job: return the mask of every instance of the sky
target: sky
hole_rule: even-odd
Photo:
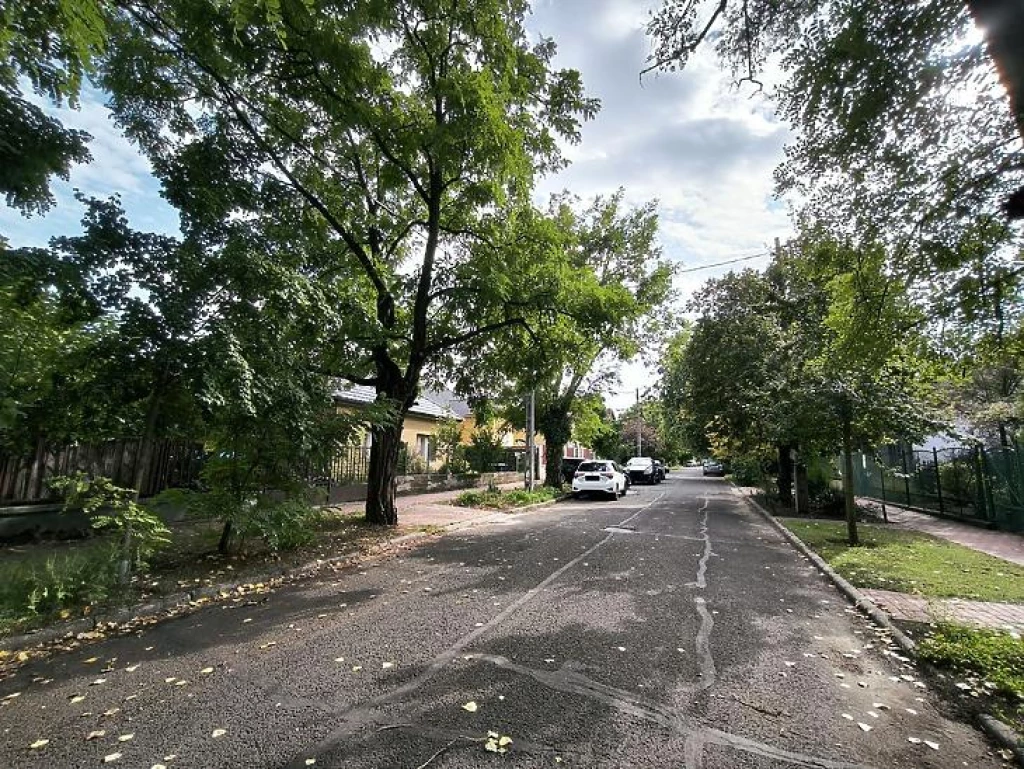
[[[553,38],[559,47],[554,66],[580,70],[587,93],[602,100],[601,113],[583,127],[581,144],[564,147],[570,167],[541,181],[536,194],[540,204],[552,193],[567,189],[585,200],[624,187],[628,203],[639,204],[657,198],[663,256],[681,265],[675,285],[681,302],[708,279],[737,267],[764,267],[767,257],[719,268],[692,269],[744,256],[767,253],[775,237],[785,238],[791,231],[785,205],[772,196],[772,172],[781,160],[788,129],[773,117],[770,101],[749,91],[737,91],[711,55],[701,55],[681,73],[638,75],[652,46],[643,29],[651,3],[643,0],[535,0],[527,25],[532,34]],[[148,162],[130,145],[110,119],[103,93],[87,89],[77,110],[54,110],[68,125],[88,131],[93,162],[74,167],[69,181],[55,184],[57,204],[47,215],[28,218],[0,204],[0,231],[16,246],[43,246],[53,236],[78,233],[82,209],[73,198],[74,188],[99,197],[119,194],[133,229],[177,233],[177,214],[162,199]],[[605,396],[609,406],[620,411],[635,400],[635,388],[648,389],[657,379],[656,373],[638,362],[622,366],[621,384]]]

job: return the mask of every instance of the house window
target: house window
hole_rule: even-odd
[[[426,434],[416,434],[416,450],[419,455],[425,459],[430,459],[432,454],[431,447],[431,436]]]

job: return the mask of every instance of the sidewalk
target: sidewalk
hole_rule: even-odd
[[[1024,631],[1024,605],[956,599],[936,599],[883,590],[859,588],[861,592],[895,619],[929,623],[939,621],[950,621],[987,628]]]
[[[931,516],[887,503],[886,508],[890,526],[922,532],[951,541],[1019,565],[1024,566],[1024,536],[1009,532],[991,530],[952,520]],[[881,516],[881,503],[873,500],[857,498],[858,505],[875,511]]]
[[[451,504],[453,499],[471,488],[446,491],[396,497],[396,505],[398,513],[399,528],[406,529],[428,526],[448,526],[494,515],[500,511],[456,506]],[[365,501],[360,500],[333,506],[347,513],[358,513],[364,509]],[[499,485],[502,490],[518,489],[524,486],[521,482]]]

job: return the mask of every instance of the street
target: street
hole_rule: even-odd
[[[684,767],[688,769],[1002,766],[980,732],[956,718],[910,667],[885,654],[885,639],[723,481],[689,469],[673,472],[662,485],[636,487],[621,500],[580,499],[453,533],[343,573],[278,590],[261,602],[226,602],[156,626],[139,636],[110,639],[27,667],[0,685],[0,698],[19,692],[0,707],[0,767],[92,767],[104,763],[128,767],[433,767]]]

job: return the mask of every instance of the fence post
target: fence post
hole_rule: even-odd
[[[937,494],[940,513],[945,513],[944,508],[941,484],[941,474],[939,468],[939,464],[937,448],[933,447],[933,456],[935,472]]]
[[[902,465],[906,499],[906,503],[909,508],[912,505],[907,460],[905,447],[901,446],[901,459]]]
[[[881,485],[881,494],[883,521],[886,523],[890,522],[888,520],[886,502],[885,479],[884,467],[879,463],[879,469]]]
[[[982,475],[984,490],[990,515],[989,520],[994,522],[997,517],[997,509],[995,505],[991,479],[991,467],[987,453],[982,446],[980,450],[982,467]]]
[[[975,446],[973,453],[973,461],[976,484],[976,503],[981,516],[986,520],[991,520],[991,515],[992,511],[988,507],[985,490],[984,469],[982,458],[982,448]]]

